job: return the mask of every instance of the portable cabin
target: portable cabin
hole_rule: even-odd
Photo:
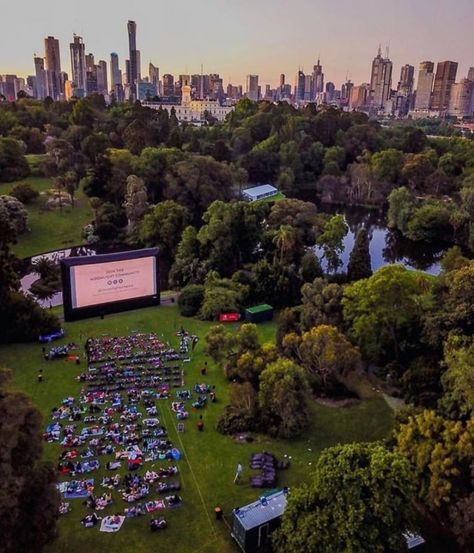
[[[279,193],[278,189],[273,186],[269,184],[264,184],[242,190],[242,195],[244,199],[251,202],[260,200],[275,196]]]
[[[273,307],[267,304],[256,305],[245,310],[245,317],[246,321],[253,323],[258,323],[267,321],[271,321],[273,318]]]
[[[287,499],[287,495],[286,491],[280,490],[267,496],[263,496],[257,501],[241,508],[234,509],[233,513],[232,536],[243,552],[244,553],[254,553],[268,542],[270,534],[274,530],[280,525],[282,515],[286,506]]]

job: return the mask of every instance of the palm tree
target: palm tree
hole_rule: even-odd
[[[297,230],[291,225],[286,224],[280,226],[276,232],[273,238],[273,243],[277,249],[275,253],[275,260],[276,258],[276,253],[279,252],[279,258],[280,264],[283,264],[284,259],[287,259],[288,254],[293,251],[297,243],[298,237]]]

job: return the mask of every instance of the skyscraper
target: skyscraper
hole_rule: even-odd
[[[97,76],[97,87],[99,94],[108,94],[109,90],[108,87],[107,68],[107,64],[105,60],[100,60],[96,66]]]
[[[407,115],[412,106],[414,82],[414,66],[407,64],[401,67],[400,79],[398,83],[397,90],[395,110],[398,116],[403,117]]]
[[[472,117],[474,105],[474,82],[468,79],[463,79],[458,83],[453,84],[451,88],[450,100],[448,110],[448,115],[451,116],[460,118],[467,117]]]
[[[86,85],[86,72],[85,49],[85,45],[81,37],[74,34],[72,43],[70,43],[71,67],[71,78],[75,88],[81,90],[85,93],[87,92]]]
[[[258,101],[259,99],[258,75],[254,75],[248,74],[246,81],[246,97],[254,101]]]
[[[136,44],[136,25],[135,21],[129,20],[127,24],[128,35],[129,43],[129,56],[130,66],[129,73],[127,76],[128,83],[131,85],[135,85],[138,80],[139,71],[138,68],[139,61],[138,60]]]
[[[331,102],[334,100],[335,94],[335,86],[333,82],[327,82],[326,87],[325,85],[326,99],[327,102]]]
[[[111,84],[111,88],[113,88],[117,85],[122,85],[122,76],[121,71],[119,67],[119,58],[117,53],[112,52],[110,56],[110,70]]]
[[[296,77],[295,90],[295,98],[297,102],[301,102],[304,101],[305,95],[305,75],[303,71],[299,69]]]
[[[317,64],[313,66],[312,81],[312,100],[316,99],[319,93],[324,92],[324,75],[322,67],[318,58]]]
[[[455,82],[457,72],[458,64],[457,62],[449,61],[444,61],[437,64],[436,72],[433,89],[431,108],[436,111],[445,111],[449,108],[450,95],[452,86]]]
[[[34,57],[35,73],[36,79],[35,88],[36,86],[35,94],[36,98],[40,99],[44,99],[48,94],[47,89],[47,75],[46,75],[44,59],[35,55]]]
[[[316,97],[314,92],[313,85],[313,76],[310,74],[306,75],[305,74],[304,83],[304,100],[310,102],[310,101],[314,101]]]
[[[386,101],[390,98],[392,79],[392,63],[388,56],[384,58],[382,57],[381,48],[379,47],[377,56],[373,60],[372,66],[370,87],[369,100],[370,110],[376,112],[384,108]]]
[[[430,61],[422,61],[419,66],[418,79],[416,92],[415,107],[416,110],[426,110],[430,108],[432,91],[434,76],[434,63]]]
[[[174,94],[174,79],[173,75],[169,74],[165,74],[164,76],[163,74],[163,95],[166,96],[173,96]]]
[[[154,85],[158,95],[159,93],[159,68],[155,66],[150,61],[149,66],[149,79],[150,83]]]
[[[60,76],[61,70],[60,53],[59,40],[49,35],[45,40],[45,65],[47,73],[47,77],[48,89],[47,94],[55,100],[59,99],[62,93]]]

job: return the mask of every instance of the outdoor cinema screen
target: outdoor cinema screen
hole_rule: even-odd
[[[127,252],[86,257],[69,258],[62,261],[63,291],[65,320],[71,320],[152,305],[159,305],[158,249],[146,249]]]

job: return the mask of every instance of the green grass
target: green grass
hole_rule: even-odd
[[[96,336],[105,333],[120,335],[136,330],[155,331],[176,344],[175,332],[182,326],[201,337],[194,353],[192,362],[185,366],[186,389],[203,380],[216,386],[218,402],[199,412],[192,412],[183,434],[177,434],[176,419],[170,410],[170,402],[158,401],[158,407],[171,439],[185,455],[179,464],[183,503],[180,509],[163,511],[170,525],[165,531],[151,534],[148,528],[149,516],[126,520],[121,531],[116,534],[104,534],[95,529],[83,529],[79,522],[85,511],[79,499],[70,501],[73,511],[60,519],[58,540],[48,549],[52,553],[79,553],[101,551],[112,553],[129,550],[139,553],[155,550],[177,553],[229,553],[237,551],[225,523],[214,521],[213,508],[219,504],[226,515],[230,515],[232,508],[246,504],[259,496],[259,491],[251,488],[247,482],[251,472],[247,465],[251,453],[265,450],[270,451],[281,457],[285,454],[292,456],[290,470],[280,473],[279,485],[295,486],[307,480],[321,450],[334,444],[354,441],[381,439],[389,433],[393,422],[393,414],[381,396],[373,396],[350,408],[328,408],[315,403],[311,405],[312,423],[304,437],[292,441],[274,440],[262,437],[253,443],[241,445],[215,431],[216,422],[228,398],[229,386],[220,369],[209,360],[209,368],[207,377],[200,376],[200,368],[204,361],[204,336],[211,324],[180,317],[176,306],[164,306],[110,316],[103,319],[90,319],[65,325],[66,335],[65,342],[83,343],[88,336]],[[70,395],[77,397],[81,386],[73,377],[86,368],[66,361],[43,361],[39,344],[8,345],[0,349],[0,363],[13,369],[14,386],[28,393],[42,412],[46,426],[51,408]],[[258,326],[262,341],[274,340],[276,327],[272,321]],[[243,482],[237,486],[233,484],[234,471],[238,461],[244,465]],[[55,445],[45,445],[45,456],[57,463],[59,447]],[[119,500],[104,513],[122,512],[125,504]],[[199,414],[203,415],[205,426],[204,432],[198,433],[196,426]],[[41,385],[36,382],[37,369],[43,368],[45,380]],[[92,474],[97,482],[103,477],[100,471]]]
[[[50,210],[44,209],[47,198],[46,191],[53,187],[51,179],[43,177],[29,177],[19,182],[26,182],[33,188],[39,191],[41,195],[35,202],[26,206],[29,218],[28,223],[30,230],[19,237],[17,242],[11,250],[20,258],[27,257],[52,250],[65,248],[83,243],[82,230],[85,224],[92,219],[93,213],[87,199],[82,190],[78,190],[74,207],[63,208],[61,213],[58,209]],[[16,183],[0,183],[0,194],[8,194]]]
[[[256,200],[260,202],[270,203],[282,200],[287,198],[283,192],[279,191],[278,193],[270,197],[261,199],[262,200]]]

